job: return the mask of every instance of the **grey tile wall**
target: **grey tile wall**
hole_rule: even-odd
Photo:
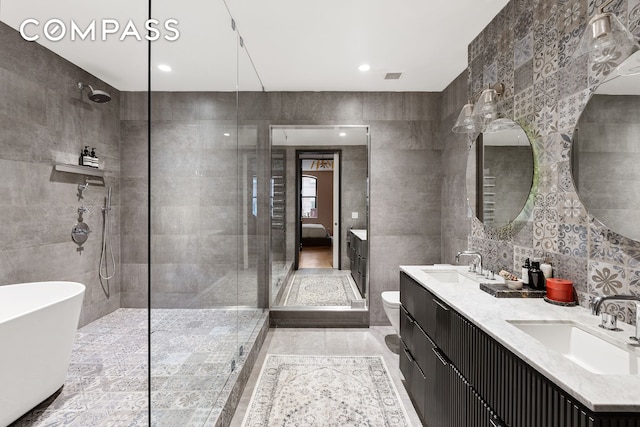
[[[121,302],[122,307],[135,308],[146,308],[148,304],[148,253],[149,201],[148,161],[149,157],[148,140],[148,98],[146,93],[122,92],[121,97],[121,106],[120,110],[121,130],[120,139],[122,205],[121,220],[121,248],[122,252],[121,265],[123,278]],[[164,219],[159,215],[151,215],[155,222]]]
[[[258,144],[255,171],[266,175],[270,163],[269,125],[371,125],[370,213],[371,217],[370,281],[371,285],[371,324],[387,324],[380,297],[381,291],[398,289],[398,265],[403,264],[440,262],[441,146],[436,133],[442,95],[435,93],[240,92],[238,117],[242,132],[257,135]],[[152,262],[152,280],[160,280],[160,292],[153,304],[187,304],[198,294],[210,289],[213,280],[220,292],[212,292],[215,303],[226,304],[223,298],[236,296],[220,274],[230,270],[238,249],[233,219],[237,194],[228,189],[235,188],[237,161],[232,148],[221,134],[227,132],[235,135],[235,98],[226,93],[154,94],[152,119],[164,128],[151,150],[161,157],[169,153],[173,143],[187,144],[182,152],[173,154],[184,156],[193,150],[194,158],[179,160],[177,168],[162,174],[152,174],[151,198],[158,211],[152,211],[153,236],[161,237],[156,256],[159,263]],[[144,138],[145,102],[140,94],[124,93],[122,102],[123,151],[129,144],[139,144]],[[125,223],[144,220],[132,201],[124,205],[128,216],[123,221],[123,269],[135,269],[131,274],[141,276],[140,271],[146,260],[139,248],[145,244],[144,236],[135,235],[134,230],[124,228]],[[258,260],[268,259],[265,253],[269,246],[266,235],[269,224],[251,224],[252,248],[256,248]],[[241,287],[248,296],[255,298],[255,276],[266,284],[258,286],[258,299],[265,299],[259,292],[268,282],[266,265],[257,265],[246,280],[249,285]],[[126,160],[123,152],[123,182],[135,187],[134,162]],[[197,231],[181,216],[192,209],[198,210]],[[200,168],[197,178],[186,173],[197,164]],[[187,262],[195,252],[200,261]],[[261,197],[258,205],[264,207],[268,200]],[[158,160],[157,168],[170,167]],[[185,140],[184,132],[194,136]],[[133,250],[124,249],[130,243]]]
[[[0,22],[0,153],[0,216],[3,220],[0,229],[0,285],[37,281],[67,280],[81,282],[87,286],[80,322],[82,326],[120,307],[122,272],[119,267],[120,254],[120,147],[119,92],[83,70],[37,44],[24,41],[17,31]],[[84,180],[78,175],[53,171],[56,163],[77,164],[80,151],[85,145],[95,147],[105,173],[104,181],[90,185],[79,199],[77,185]],[[111,234],[117,267],[116,275],[109,283],[100,281],[98,274],[103,220],[101,211],[108,188],[113,186],[111,220]],[[77,209],[81,206],[91,207],[83,218],[92,230],[82,252],[71,239],[70,233],[78,218]],[[77,86],[78,81],[111,93],[112,101],[105,104],[96,104],[88,100],[86,90],[81,94]]]
[[[129,280],[123,291],[123,306],[138,307],[147,305],[147,264],[151,265],[151,303],[153,308],[205,308],[241,305],[255,307],[258,303],[257,272],[257,221],[251,210],[251,183],[257,167],[255,127],[240,125],[234,120],[236,108],[235,94],[194,92],[188,93],[153,92],[151,98],[151,146],[149,151],[147,140],[147,94],[126,92],[122,98],[122,152],[123,218],[123,267]],[[147,236],[150,217],[151,239]],[[148,188],[148,173],[151,177],[151,189]],[[151,213],[146,214],[150,197]],[[248,192],[239,190],[246,184]],[[151,244],[150,260],[147,248]]]
[[[506,109],[529,128],[533,141],[537,183],[524,214],[525,220],[518,228],[495,231],[484,228],[470,217],[464,198],[464,174],[469,137],[449,132],[457,114],[445,107],[440,132],[441,140],[448,145],[444,149],[443,211],[448,213],[442,228],[443,243],[442,252],[443,262],[453,261],[456,250],[468,248],[482,250],[491,268],[505,268],[517,271],[525,258],[547,254],[552,260],[557,275],[573,280],[577,290],[580,304],[586,306],[590,297],[610,293],[638,293],[637,268],[640,243],[614,233],[601,224],[584,208],[574,189],[569,160],[572,132],[592,90],[611,69],[606,67],[589,66],[585,57],[571,57],[589,18],[594,15],[597,2],[593,0],[564,1],[542,0],[531,2],[512,0],[469,46],[469,73],[464,73],[444,91],[443,98],[457,101],[458,112],[469,94],[477,92],[484,84],[494,83],[485,71],[495,61],[499,64],[494,78],[507,86],[504,102]],[[633,22],[639,9],[636,1],[621,0],[613,4],[614,11],[625,22]],[[632,304],[610,304],[608,310],[616,314],[620,320],[632,322],[635,310]],[[466,93],[461,93],[462,85],[466,85]],[[638,34],[638,25],[631,29]]]

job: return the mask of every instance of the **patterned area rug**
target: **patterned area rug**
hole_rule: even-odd
[[[268,354],[242,425],[246,427],[281,426],[411,426],[406,413],[381,356],[351,357],[321,356],[293,356]]]
[[[287,306],[350,306],[352,301],[356,297],[346,272],[346,274],[295,276],[289,293],[284,305]]]

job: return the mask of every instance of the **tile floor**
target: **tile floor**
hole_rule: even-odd
[[[148,426],[148,420],[148,363],[148,316],[146,310],[134,309],[120,309],[78,330],[66,382],[62,389],[11,425],[11,427],[54,426]]]
[[[99,427],[106,426],[121,427],[147,426],[178,427],[214,425],[226,398],[220,392],[228,390],[227,380],[234,381],[246,354],[238,357],[238,343],[243,343],[248,352],[249,340],[255,339],[256,326],[267,320],[267,314],[255,309],[225,310],[216,309],[152,310],[151,393],[152,419],[149,423],[148,315],[146,309],[120,309],[78,330],[67,379],[62,389],[15,422],[9,427],[58,426]],[[229,375],[232,357],[238,361],[234,375]]]
[[[240,403],[231,422],[231,427],[240,427],[247,410],[253,390],[257,382],[266,354],[344,355],[360,356],[365,355],[382,355],[412,424],[417,427],[422,425],[418,416],[402,383],[402,376],[399,369],[399,355],[389,350],[393,347],[397,353],[398,340],[393,328],[388,326],[357,329],[320,328],[274,328],[270,329],[241,398]]]
[[[220,394],[226,387],[228,381],[235,381],[238,369],[246,357],[250,340],[258,324],[267,320],[268,314],[254,309],[206,310],[152,310],[151,361],[151,426],[172,427],[215,425],[215,420],[222,410],[227,397]],[[232,359],[236,365],[233,375],[231,370]],[[243,348],[242,355],[238,352],[241,344]]]

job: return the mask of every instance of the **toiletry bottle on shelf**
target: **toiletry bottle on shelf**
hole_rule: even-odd
[[[85,166],[92,167],[93,163],[91,157],[88,146],[85,146],[83,153],[82,160],[82,165]]]
[[[549,261],[548,258],[545,258],[544,262],[540,264],[540,269],[544,275],[545,279],[547,279],[553,277],[553,270],[552,266]]]
[[[529,258],[527,258],[524,263],[522,267],[522,272],[521,277],[524,284],[529,284],[529,276],[530,262]]]
[[[97,156],[95,152],[95,147],[93,147],[91,153],[91,155],[92,167],[97,168],[98,168],[99,164],[99,161]]]

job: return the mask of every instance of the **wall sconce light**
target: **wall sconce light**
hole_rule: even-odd
[[[471,101],[464,105],[452,129],[453,132],[460,133],[473,133],[481,131],[482,124],[478,117],[474,115],[474,106]]]
[[[486,125],[499,117],[497,98],[504,93],[504,84],[498,83],[493,86],[483,90],[478,97],[478,101],[475,107],[471,99],[465,106],[460,113],[452,131],[458,133],[473,133],[480,132],[484,129]]]
[[[589,22],[575,55],[589,54],[590,61],[594,63],[608,63],[615,67],[619,65],[640,48],[634,37],[629,31],[618,19],[613,13],[604,11],[614,0],[607,0],[598,8],[598,12]]]

